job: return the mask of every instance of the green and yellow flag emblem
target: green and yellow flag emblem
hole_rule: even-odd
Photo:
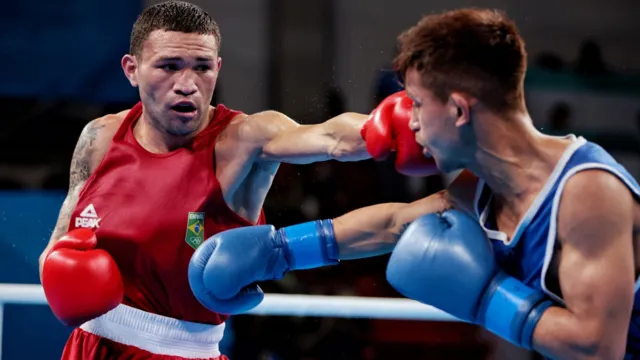
[[[204,240],[204,224],[205,212],[189,212],[188,217],[188,221],[186,235],[185,240],[191,247],[195,249],[201,245]]]

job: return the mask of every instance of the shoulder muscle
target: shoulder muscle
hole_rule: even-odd
[[[595,255],[607,246],[616,238],[627,233],[631,235],[633,228],[633,197],[630,191],[618,177],[609,172],[597,169],[582,171],[572,176],[567,182],[563,191],[558,211],[558,237],[563,245],[576,246],[587,252],[593,251]]]
[[[85,125],[79,137],[72,157],[70,173],[70,188],[78,185],[87,180],[91,173],[103,159],[109,147],[111,141],[117,129],[126,115],[127,111],[116,114],[111,114],[91,121]]]
[[[301,126],[285,115],[279,112],[270,110],[249,115],[245,114],[237,115],[222,132],[219,136],[216,148],[216,159],[221,162],[230,161],[237,158],[237,153],[241,148],[243,153],[252,154],[249,156],[257,156],[264,145],[287,129]]]
[[[299,124],[284,114],[276,111],[269,110],[246,116],[239,128],[239,137],[241,141],[246,142],[253,143],[261,145],[283,132],[284,130],[300,126]]]

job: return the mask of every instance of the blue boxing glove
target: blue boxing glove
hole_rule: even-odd
[[[480,325],[499,336],[519,346],[530,349],[534,329],[544,311],[553,304],[542,292],[531,288],[503,272],[495,262],[492,247],[483,230],[476,220],[457,210],[451,210],[441,214],[431,214],[423,216],[411,224],[401,237],[390,258],[386,273],[387,279],[394,288],[405,296],[440,309],[462,320]]]
[[[263,300],[264,294],[255,282],[280,279],[288,272],[293,270],[317,268],[338,263],[338,249],[331,220],[320,220],[287,227],[277,230],[271,225],[252,226],[232,229],[217,234],[206,240],[194,253],[189,264],[188,275],[190,286],[195,296],[202,305],[215,312],[226,314],[237,314],[244,313],[258,305]]]

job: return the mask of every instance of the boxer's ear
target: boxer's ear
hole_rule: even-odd
[[[459,127],[469,123],[471,119],[471,108],[475,103],[474,99],[470,97],[460,93],[455,92],[450,95],[450,99],[452,115],[456,119],[455,126]]]
[[[138,79],[137,72],[138,66],[136,57],[129,54],[123,56],[121,61],[121,65],[126,76],[130,83],[134,87],[138,87]]]

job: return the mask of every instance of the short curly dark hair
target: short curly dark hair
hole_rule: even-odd
[[[435,96],[445,102],[453,91],[465,92],[477,98],[495,111],[505,111],[522,106],[524,99],[524,78],[527,65],[527,56],[524,43],[515,24],[500,10],[467,8],[425,16],[415,25],[400,35],[398,54],[393,63],[401,78],[405,78],[407,70],[414,68],[421,73],[423,86],[433,92]]]
[[[135,55],[140,55],[144,42],[152,31],[159,30],[214,35],[219,49],[221,42],[221,37],[219,27],[213,18],[205,11],[201,8],[188,2],[171,0],[171,1],[162,2],[147,8],[139,15],[132,29],[130,41],[130,54]]]

